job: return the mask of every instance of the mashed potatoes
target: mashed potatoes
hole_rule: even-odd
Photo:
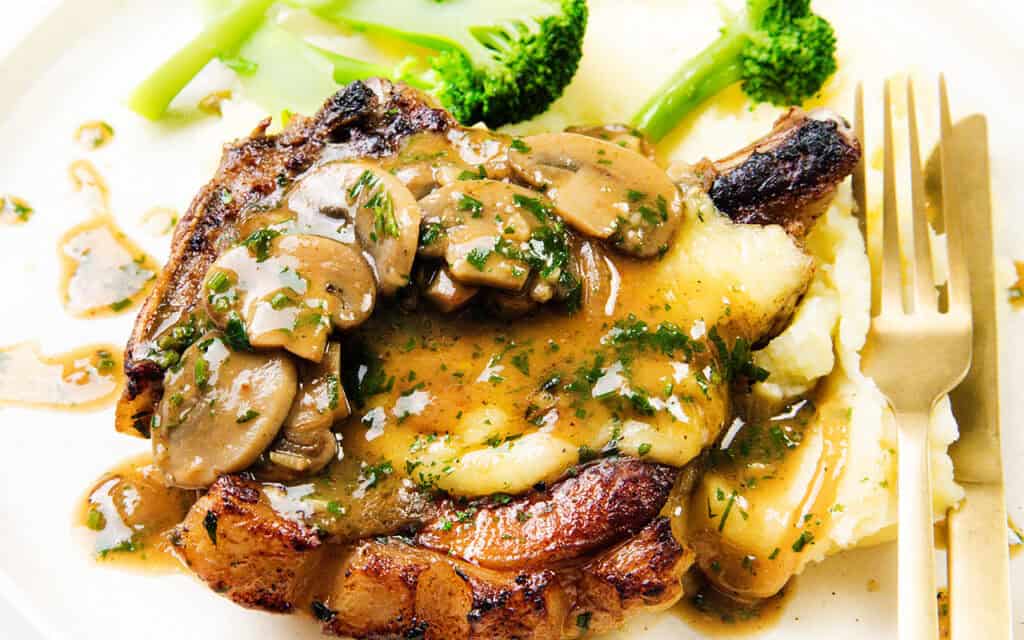
[[[873,382],[860,372],[860,353],[869,327],[870,273],[862,236],[852,212],[853,206],[849,188],[843,188],[827,214],[820,219],[807,239],[807,248],[816,260],[817,270],[809,291],[797,308],[791,325],[756,356],[758,364],[772,371],[772,376],[755,391],[770,400],[803,392],[829,377],[829,392],[843,397],[851,408],[847,465],[838,487],[833,523],[827,544],[816,544],[806,558],[816,561],[833,552],[854,546],[872,544],[893,538],[896,519],[896,426],[890,410]],[[946,452],[958,434],[948,400],[942,401],[933,414],[932,449],[932,473],[935,517],[943,517],[947,509],[962,498],[962,489],[953,481],[952,464]]]

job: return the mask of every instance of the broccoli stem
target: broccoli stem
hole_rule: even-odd
[[[689,113],[708,98],[742,79],[740,61],[740,56],[749,41],[749,35],[742,29],[731,27],[725,31],[721,37],[683,66],[661,86],[643,106],[632,119],[632,124],[655,142],[660,141]]]
[[[366,62],[314,46],[307,43],[308,47],[329,61],[333,68],[333,80],[340,85],[345,85],[356,80],[363,80],[370,77],[382,77],[404,82],[414,87],[425,90],[431,90],[435,85],[424,78],[411,74],[403,74],[395,69],[384,66]]]
[[[196,37],[165,62],[135,89],[128,99],[128,107],[152,121],[162,116],[175,96],[216,56],[229,53],[238,47],[260,26],[268,9],[274,0],[243,0],[238,5],[209,25]]]

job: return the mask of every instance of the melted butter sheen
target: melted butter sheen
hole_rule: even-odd
[[[0,405],[40,408],[92,410],[106,405],[114,399],[121,385],[122,371],[121,350],[111,345],[92,345],[54,356],[44,356],[40,352],[37,344],[24,343],[0,349]]]
[[[100,215],[74,227],[63,235],[59,243],[63,275],[61,285],[62,301],[70,314],[80,317],[94,317],[121,312],[134,306],[147,295],[159,268],[155,261],[125,235],[109,215]]]
[[[161,475],[147,453],[127,460],[99,478],[82,501],[75,515],[75,524],[88,530],[92,544],[92,551],[97,561],[150,570],[175,570],[181,566],[173,555],[170,532],[183,518],[197,496],[197,492],[165,487],[161,480]]]

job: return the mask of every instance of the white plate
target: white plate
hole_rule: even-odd
[[[224,120],[208,119],[178,126],[154,126],[140,120],[119,104],[131,86],[197,28],[200,16],[188,2],[93,0],[64,3],[0,63],[0,191],[23,195],[37,210],[29,225],[0,228],[0,298],[6,308],[0,315],[0,343],[39,339],[48,353],[95,341],[124,342],[133,315],[93,321],[73,320],[62,310],[57,295],[56,239],[62,231],[89,216],[87,207],[71,189],[65,172],[72,159],[89,156],[111,183],[114,214],[127,232],[155,256],[166,257],[168,238],[149,236],[139,223],[142,212],[157,204],[183,210],[196,190],[212,174],[222,141],[244,134],[259,118],[256,109],[237,107]],[[71,512],[92,480],[115,462],[147,444],[113,433],[110,408],[91,414],[59,414],[16,409],[0,409],[0,509],[5,525],[0,531],[0,594],[48,639],[134,640],[141,634],[150,639],[319,638],[310,621],[246,611],[218,597],[186,575],[146,576],[96,566],[71,527]],[[1024,146],[1019,36],[1024,19],[1011,2],[970,3],[893,0],[884,3],[819,0],[814,4],[838,26],[842,51],[842,70],[834,97],[847,113],[849,89],[857,78],[876,83],[890,71],[945,71],[949,75],[956,115],[980,110],[990,115],[996,209],[1003,219],[997,241],[1002,258],[1024,258],[1024,225],[1015,213],[1024,209],[1015,160]],[[625,119],[640,96],[680,60],[712,36],[717,23],[712,1],[645,1],[627,3],[594,1],[587,55],[578,78],[552,120],[568,117],[583,121]],[[891,546],[847,552],[805,572],[780,624],[762,633],[763,638],[856,638],[893,636],[895,627],[894,556]],[[1024,410],[1024,400],[1013,384],[1024,372],[1024,364],[1013,355],[1024,353],[1024,316],[1004,309],[1002,373],[1010,513],[1024,521],[1024,478],[1012,472],[1024,451],[1024,435],[1014,428]],[[96,117],[112,122],[117,132],[113,145],[88,155],[73,145],[71,135],[79,123]],[[698,635],[671,614],[637,620],[622,637],[691,638]],[[674,155],[688,159],[729,150],[715,147],[716,131],[709,125],[682,143]],[[736,125],[756,131],[770,115],[761,109],[754,114],[738,113]],[[26,637],[5,616],[0,606],[0,627],[12,638]],[[577,111],[573,99],[598,93],[605,99]],[[1024,621],[1024,588],[1014,589],[1018,625]],[[1024,585],[1024,565],[1018,558],[1012,565],[1016,585]],[[868,580],[877,579],[881,590],[868,592]]]

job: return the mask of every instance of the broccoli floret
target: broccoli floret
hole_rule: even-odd
[[[562,93],[577,71],[588,14],[585,0],[518,0],[500,3],[462,0],[391,0],[348,0],[332,10],[331,3],[314,11],[322,17],[367,32],[395,37],[439,52],[427,61],[434,73],[423,76],[412,83],[428,87],[461,123],[483,122],[492,127],[528,119],[545,111]],[[342,83],[364,77],[349,59],[349,65],[340,67],[335,79]]]
[[[333,68],[333,81],[340,84],[377,75],[399,80],[433,93],[459,121],[468,124],[482,121],[493,127],[528,119],[546,110],[562,93],[577,70],[587,18],[586,0],[515,0],[498,3],[481,0],[290,0],[290,4],[306,7],[323,19],[367,34],[403,40],[427,52],[410,58],[396,69],[330,52],[301,41],[305,48]],[[165,65],[139,88],[130,103],[137,112],[151,118],[158,117],[184,85],[214,56],[229,56],[239,50],[246,52],[245,40],[254,30],[246,23],[246,32],[216,27],[257,2],[249,0],[230,12]],[[306,55],[296,55],[297,36],[283,48],[290,53],[286,64],[295,64],[297,77],[316,78],[316,63]],[[268,22],[252,37],[283,42],[288,33]],[[204,52],[184,55],[200,43]],[[286,80],[278,68],[276,77]],[[262,0],[264,13],[269,2]]]
[[[836,69],[836,40],[833,28],[826,20],[811,11],[810,0],[748,0],[744,13],[729,17],[718,39],[698,55],[685,63],[646,103],[633,119],[633,124],[655,142],[660,140],[679,122],[703,102],[729,86],[740,82],[744,92],[753,100],[783,106],[800,104],[817,93]]]

